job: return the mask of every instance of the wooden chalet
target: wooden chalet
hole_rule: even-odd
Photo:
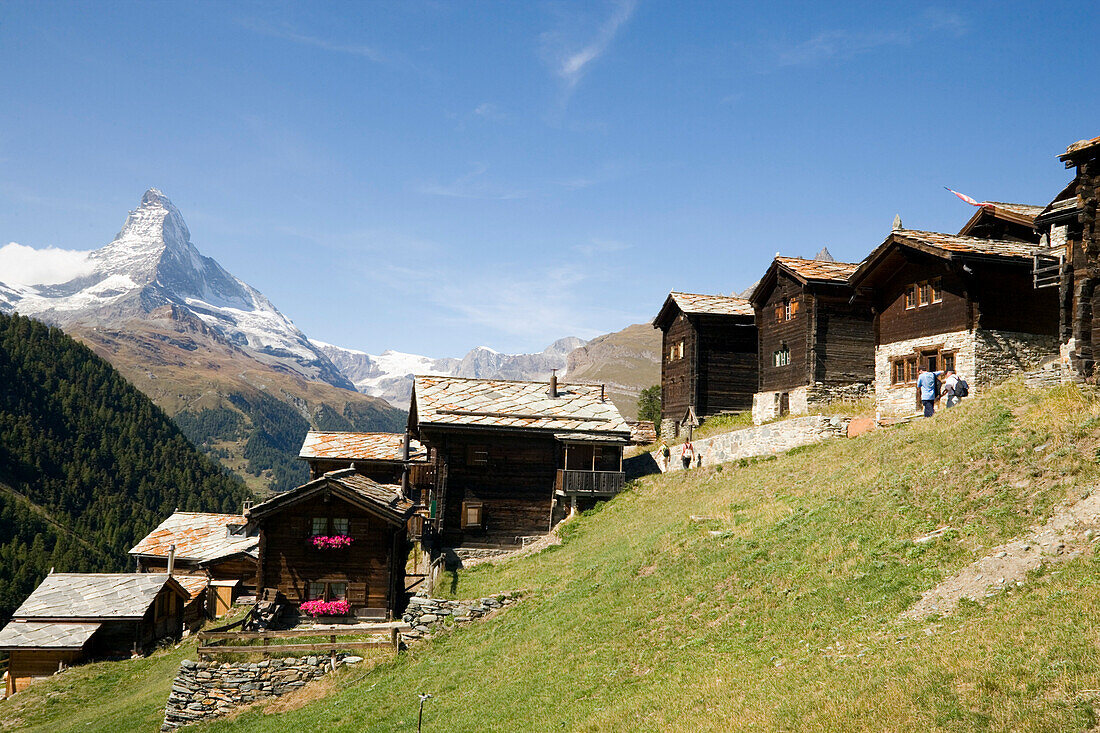
[[[172,514],[128,552],[136,560],[137,572],[152,573],[171,573],[189,591],[190,597],[185,610],[185,620],[190,626],[205,617],[219,615],[219,611],[231,605],[236,595],[243,593],[255,594],[259,537],[248,531],[246,518],[239,514],[177,512]]]
[[[1039,245],[1028,242],[996,240],[898,228],[860,265],[850,280],[855,289],[870,296],[874,313],[875,355],[875,394],[877,409],[884,416],[910,415],[920,408],[916,385],[918,366],[932,371],[953,369],[968,381],[972,394],[1013,374],[1033,367],[1057,353],[1057,301],[1055,292],[1032,287],[1032,262]]]
[[[409,414],[409,431],[429,447],[435,466],[436,485],[430,490],[430,520],[443,546],[476,545],[500,546],[520,544],[527,537],[546,534],[569,510],[590,506],[621,491],[626,481],[622,466],[623,447],[630,441],[631,431],[601,385],[559,384],[554,376],[548,383],[431,376],[416,376]]]
[[[158,641],[165,638],[177,638],[182,634],[184,605],[189,595],[177,580],[166,574],[85,574],[51,573],[13,614],[13,618],[0,633],[0,650],[9,653],[7,695],[19,692],[35,679],[53,674],[63,667],[87,660],[126,657],[147,651]]]
[[[246,510],[246,517],[259,535],[259,568],[257,580],[259,587],[277,589],[291,605],[314,599],[347,601],[356,616],[393,618],[403,611],[405,567],[409,549],[404,526],[414,510],[414,503],[401,494],[398,486],[380,484],[349,468],[331,472]],[[350,543],[340,547],[318,547],[318,537],[350,537]]]
[[[746,299],[732,296],[692,294],[672,291],[653,322],[653,327],[662,330],[663,338],[661,382],[662,408],[661,435],[677,436],[690,411],[698,419],[717,414],[751,409],[758,382],[758,339],[753,307]]]
[[[1060,353],[1076,378],[1092,378],[1096,376],[1097,348],[1100,343],[1100,319],[1093,317],[1100,306],[1100,229],[1097,225],[1097,202],[1100,198],[1100,137],[1073,143],[1060,158],[1066,167],[1075,169],[1075,177],[1036,218],[1035,225],[1047,247],[1036,260],[1036,285],[1057,291],[1058,296]]]
[[[333,471],[350,468],[378,483],[402,486],[404,494],[415,501],[419,500],[420,486],[431,484],[430,463],[427,449],[418,441],[409,437],[406,433],[308,431],[298,457],[308,462],[311,480]]]
[[[836,262],[830,258],[812,260],[777,256],[750,296],[755,313],[759,344],[759,386],[752,403],[753,419],[757,424],[782,415],[807,413],[814,405],[840,400],[859,399],[869,395],[874,376],[874,339],[870,303],[852,289],[848,279],[859,264]]]

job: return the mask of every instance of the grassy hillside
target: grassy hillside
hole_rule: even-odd
[[[126,551],[175,508],[214,511],[238,509],[249,494],[243,485],[195,449],[169,418],[107,363],[61,331],[25,318],[0,315],[0,618],[7,617],[53,566],[59,571],[117,571],[131,567]]]
[[[1012,385],[935,418],[849,440],[803,448],[781,458],[647,478],[611,502],[567,525],[565,545],[497,568],[483,566],[448,579],[446,588],[462,598],[513,587],[529,589],[529,598],[496,618],[441,638],[375,670],[349,672],[333,694],[299,709],[269,715],[261,708],[201,729],[215,731],[374,731],[415,730],[417,691],[434,694],[426,709],[424,731],[725,731],[729,730],[1086,731],[1096,726],[1100,694],[1100,562],[1090,554],[1038,573],[1022,586],[925,622],[898,620],[921,592],[1049,515],[1061,500],[1077,498],[1100,478],[1100,399],[1071,387],[1040,395]],[[923,545],[913,540],[943,525],[954,529]],[[77,729],[65,719],[55,730]]]

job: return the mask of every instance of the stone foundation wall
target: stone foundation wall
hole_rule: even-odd
[[[361,662],[361,657],[338,653],[335,658],[328,656],[290,657],[252,662],[231,663],[184,660],[172,685],[161,730],[170,731],[184,725],[225,715],[236,707],[290,692],[340,667]]]
[[[890,343],[875,347],[875,393],[876,409],[881,417],[899,417],[911,415],[918,411],[915,383],[892,385],[892,360],[914,355],[918,349],[928,349],[941,346],[946,350],[955,351],[956,371],[968,381],[971,397],[978,391],[975,376],[976,352],[976,340],[973,331],[965,330],[954,332],[942,333]]]
[[[1035,368],[1045,361],[1059,356],[1060,346],[1059,338],[1054,335],[1040,335],[1000,331],[977,330],[977,362],[974,374],[974,383],[980,386],[987,386],[999,383],[1010,377]]]
[[[938,347],[955,352],[955,370],[969,383],[971,396],[1014,375],[1033,369],[1046,360],[1057,357],[1059,353],[1058,337],[978,329],[935,334],[891,343],[876,347],[876,373],[875,392],[876,408],[882,417],[894,417],[911,415],[918,411],[916,387],[913,383],[894,385],[892,381],[892,362],[896,359],[912,355],[919,350]]]
[[[788,390],[759,392],[754,395],[752,413],[754,424],[759,425],[780,416],[781,394],[786,393],[789,397],[789,415],[802,415],[808,413],[815,407],[837,402],[855,402],[866,398],[871,395],[871,384],[864,382],[856,382],[837,385],[830,385],[822,383],[815,383]]]
[[[702,466],[714,465],[740,459],[772,455],[784,452],[796,447],[815,443],[829,438],[846,436],[849,419],[845,417],[808,416],[785,420],[777,423],[738,430],[692,442],[698,456],[702,456]],[[677,445],[672,447],[669,471],[683,470]],[[658,450],[652,454],[658,466],[662,467],[662,460]]]
[[[412,627],[410,631],[403,634],[405,638],[415,639],[429,636],[449,623],[453,624],[468,622],[482,617],[491,611],[509,606],[517,602],[522,594],[513,591],[473,600],[451,600],[419,596],[411,598],[402,620]]]

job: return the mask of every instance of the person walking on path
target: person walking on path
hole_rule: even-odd
[[[967,396],[968,392],[968,385],[965,380],[958,376],[956,372],[948,370],[945,377],[943,390],[942,394],[946,397],[945,404],[947,408],[951,408],[959,403],[963,397]]]
[[[690,468],[694,455],[694,447],[690,441],[687,441],[683,444],[681,457],[684,470],[688,470]]]
[[[666,473],[669,469],[671,451],[666,442],[662,439],[660,446],[660,453],[662,458],[663,470]]]
[[[931,372],[920,366],[918,375],[917,384],[920,395],[920,399],[923,406],[923,416],[926,418],[932,417],[934,413],[936,396],[937,396],[937,378],[944,372],[938,371]]]

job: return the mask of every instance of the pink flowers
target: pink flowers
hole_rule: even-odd
[[[332,601],[316,600],[312,600],[301,603],[299,607],[300,611],[313,617],[326,616],[341,616],[350,614],[350,607],[348,601],[338,600]]]
[[[338,549],[347,547],[351,545],[353,541],[351,537],[346,535],[328,536],[317,535],[310,538],[311,543],[318,549]]]

